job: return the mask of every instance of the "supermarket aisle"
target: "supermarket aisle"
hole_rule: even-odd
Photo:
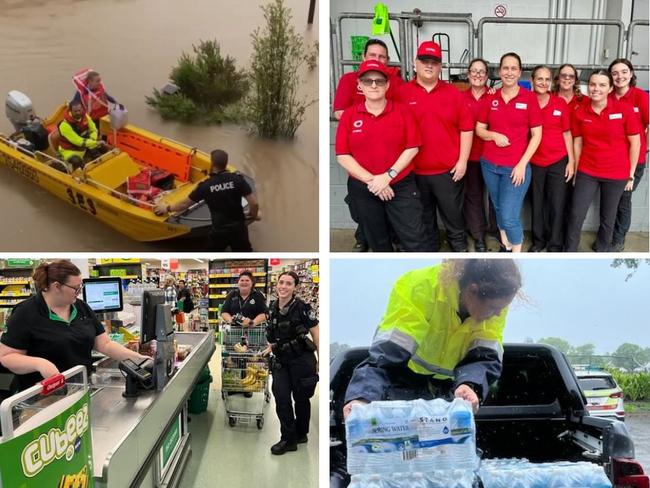
[[[279,440],[279,423],[275,414],[275,408],[273,400],[265,406],[264,414],[265,424],[261,431],[254,425],[237,425],[232,428],[227,425],[220,389],[220,379],[221,373],[220,362],[221,354],[218,345],[210,363],[210,370],[213,377],[207,411],[199,415],[192,415],[189,427],[192,437],[192,454],[181,480],[181,486],[191,486],[195,488],[204,488],[218,486],[256,486],[263,480],[265,486],[302,487],[318,487],[318,389],[312,400],[312,417],[308,444],[299,445],[298,451],[279,456],[273,456],[270,452],[270,446]]]

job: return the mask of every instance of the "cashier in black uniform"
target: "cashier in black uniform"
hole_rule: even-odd
[[[80,270],[67,259],[40,264],[34,271],[33,279],[38,294],[18,304],[7,321],[7,330],[0,338],[0,363],[18,376],[20,390],[24,390],[38,382],[78,365],[91,366],[93,349],[116,360],[131,359],[138,363],[147,358],[110,340],[102,325],[88,305],[77,297],[83,288]]]
[[[212,222],[212,231],[210,235],[210,251],[225,251],[229,246],[232,252],[240,251],[247,252],[252,251],[241,201],[242,197],[246,199],[250,208],[250,216],[253,221],[257,219],[259,207],[258,202],[250,186],[241,174],[232,172],[227,170],[228,154],[221,150],[215,150],[211,152],[212,165],[210,177],[198,185],[186,199],[170,205],[163,203],[158,204],[153,211],[158,215],[166,213],[183,211],[198,202],[205,200],[211,214]]]
[[[232,291],[227,297],[221,309],[221,318],[226,322],[233,323],[233,318],[237,315],[242,315],[241,322],[243,327],[249,327],[256,326],[265,321],[267,309],[265,296],[260,292],[254,289],[255,281],[252,273],[248,271],[243,271],[239,276],[237,284],[237,289]]]
[[[310,399],[314,394],[318,378],[317,360],[314,352],[318,353],[319,337],[319,327],[315,312],[310,306],[294,295],[299,282],[299,277],[295,272],[282,272],[278,277],[277,290],[278,299],[269,306],[269,324],[267,328],[267,337],[274,360],[272,370],[273,379],[272,388],[281,429],[281,440],[270,448],[274,455],[281,455],[288,451],[297,451],[297,445],[308,441],[308,436],[311,410]]]

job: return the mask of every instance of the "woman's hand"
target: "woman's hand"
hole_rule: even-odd
[[[507,136],[504,135],[499,133],[493,132],[493,140],[498,147],[506,147],[510,145],[510,142]]]
[[[270,355],[271,351],[272,353],[272,349],[271,345],[268,345],[261,353],[261,355],[265,357],[266,356]]]
[[[634,180],[629,180],[631,181],[628,181],[624,189],[624,191],[631,191],[633,190]]]
[[[522,163],[518,163],[513,169],[511,173],[511,181],[515,187],[519,186],[524,183],[525,175],[526,165]]]
[[[565,171],[565,181],[568,182],[572,180],[574,176],[575,172],[575,162],[570,160],[569,161],[566,166]]]
[[[461,384],[455,391],[454,394],[455,398],[461,398],[471,403],[474,413],[476,413],[479,405],[479,401],[478,397],[472,388],[465,384]]]
[[[389,201],[393,198],[395,197],[394,192],[390,186],[387,186],[385,189],[378,194],[376,195],[383,201]]]
[[[41,358],[38,364],[38,371],[44,379],[46,379],[56,375],[60,373],[56,366],[48,360]]]
[[[348,418],[347,417],[351,412],[353,405],[358,404],[362,404],[360,405],[370,403],[364,400],[352,400],[343,407],[343,412],[344,418]]]
[[[391,180],[390,176],[386,173],[381,174],[373,176],[373,177],[368,183],[368,190],[372,193],[377,196],[381,193],[388,187]]]

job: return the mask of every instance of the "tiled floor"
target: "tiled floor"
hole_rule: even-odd
[[[241,426],[239,422],[233,427],[229,427],[220,390],[220,349],[218,345],[210,363],[210,369],[214,380],[211,387],[207,411],[199,415],[192,415],[189,427],[191,434],[192,454],[181,480],[180,486],[197,488],[263,486],[302,487],[318,487],[318,389],[311,401],[312,409],[311,425],[308,443],[299,445],[298,451],[279,456],[275,456],[270,453],[270,446],[279,440],[279,425],[272,396],[270,403],[264,403],[264,427],[259,431],[255,423]],[[261,398],[254,397],[249,399],[238,395],[233,400],[256,409],[262,402]]]

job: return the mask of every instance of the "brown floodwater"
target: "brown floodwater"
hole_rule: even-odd
[[[187,125],[163,121],[157,113],[145,104],[145,96],[167,83],[169,72],[183,52],[191,52],[192,46],[202,40],[216,39],[220,44],[222,53],[234,57],[240,67],[248,66],[252,51],[249,34],[265,21],[258,2],[235,0],[0,0],[0,98],[3,104],[8,90],[17,89],[30,96],[37,115],[44,117],[74,94],[71,75],[82,67],[92,67],[101,73],[107,91],[128,108],[130,123],[205,151],[220,148],[226,150],[234,166],[255,179],[263,218],[250,227],[251,242],[256,251],[316,251],[318,247],[318,103],[310,106],[293,142],[275,142],[251,136],[244,128],[229,124],[218,126]],[[130,239],[38,187],[6,167],[0,165],[0,251],[197,251],[205,249],[205,242],[170,241],[155,243],[141,243]],[[292,9],[294,28],[311,44],[318,39],[318,13],[312,27],[307,26],[309,1],[285,0],[285,4]],[[301,89],[301,96],[315,100],[318,95],[318,70],[308,71],[300,75],[306,82]],[[0,131],[8,135],[12,129],[2,107]]]

